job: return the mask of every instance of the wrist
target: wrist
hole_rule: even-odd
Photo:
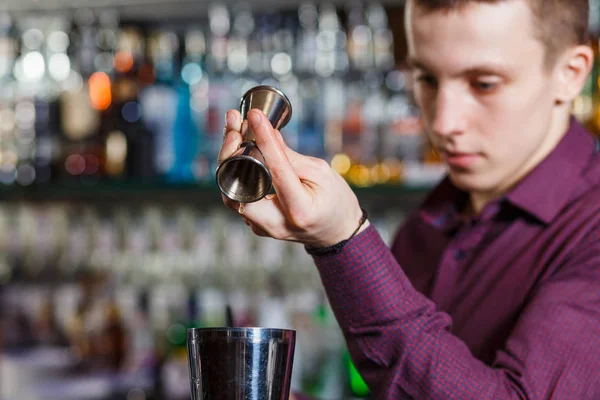
[[[354,206],[351,212],[342,212],[346,217],[344,220],[339,222],[333,226],[329,235],[323,235],[322,240],[314,244],[313,247],[329,247],[346,240],[348,240],[357,235],[360,230],[362,230],[364,225],[368,218],[366,211],[357,203],[355,208]]]
[[[328,246],[317,246],[305,245],[305,248],[308,253],[312,255],[322,255],[336,253],[340,252],[347,243],[357,235],[366,229],[370,224],[368,220],[368,215],[366,211],[361,208],[362,215],[359,220],[358,224],[353,232],[347,238]]]

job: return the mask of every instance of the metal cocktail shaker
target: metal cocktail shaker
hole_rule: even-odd
[[[290,391],[292,368],[295,345],[295,331],[282,329],[252,328],[199,328],[187,330],[187,340],[192,400],[288,400]]]
[[[291,103],[284,93],[275,87],[262,85],[254,87],[245,93],[241,100],[240,111],[242,118],[242,132],[244,140],[239,149],[229,158],[223,161],[217,169],[216,174],[217,183],[222,193],[232,200],[244,203],[251,203],[259,200],[268,194],[271,189],[272,180],[263,155],[256,145],[253,132],[247,121],[247,114],[252,109],[259,109],[263,111],[275,129],[282,129],[289,121],[292,114]]]

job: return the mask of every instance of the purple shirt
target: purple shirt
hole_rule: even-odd
[[[329,298],[356,365],[376,398],[457,399],[600,399],[600,153],[595,139],[573,120],[569,130],[553,152],[509,193],[486,206],[478,217],[466,221],[458,215],[468,196],[444,180],[408,219],[397,235],[390,251],[372,226],[356,237],[338,254],[314,257]]]

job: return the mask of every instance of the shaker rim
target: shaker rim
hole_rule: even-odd
[[[238,338],[254,340],[282,339],[285,340],[294,340],[296,335],[296,331],[292,329],[255,327],[207,327],[203,328],[191,328],[187,329],[187,334],[189,338],[201,339],[220,338]]]

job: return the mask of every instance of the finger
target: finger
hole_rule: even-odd
[[[258,236],[263,237],[270,237],[270,235],[264,230],[257,225],[249,222],[247,224],[250,228],[253,233]]]
[[[230,199],[224,195],[223,194],[221,195],[223,203],[229,208],[239,213],[239,209],[240,205],[239,203]]]
[[[223,131],[226,133],[232,130],[234,130],[240,132],[241,130],[242,120],[240,112],[236,110],[229,110],[226,114],[225,130]]]
[[[248,113],[248,120],[253,131],[257,146],[263,153],[267,167],[271,173],[273,186],[278,194],[278,197],[287,210],[290,211],[304,204],[308,204],[308,194],[306,193],[298,176],[286,154],[285,148],[282,144],[283,140],[278,138],[270,123],[262,111],[254,109]]]
[[[250,221],[247,217],[243,216],[242,218],[246,226],[250,227],[252,232],[257,235],[263,237],[270,237],[269,233],[263,228],[259,225]]]
[[[231,156],[238,148],[241,142],[243,141],[241,133],[242,121],[239,111],[235,110],[230,110],[226,113],[225,124],[223,132],[223,144],[218,156],[218,164]]]
[[[239,131],[233,130],[229,130],[226,134],[224,141],[218,156],[218,163],[219,165],[225,160],[231,156],[239,147],[243,140],[241,135]]]
[[[248,222],[250,227],[253,228],[253,232],[262,236],[268,236],[278,239],[287,240],[291,239],[290,234],[286,229],[288,225],[279,201],[277,195],[270,195],[257,202],[244,204],[244,209],[243,218]]]

